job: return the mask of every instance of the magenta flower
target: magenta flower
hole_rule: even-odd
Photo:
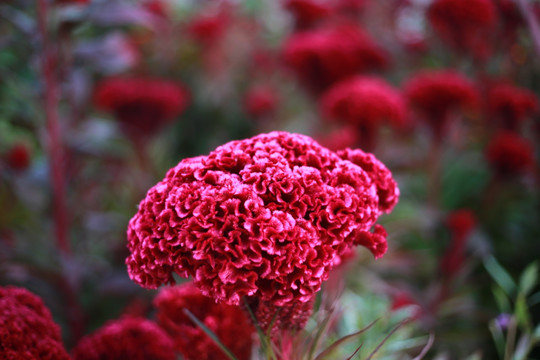
[[[187,309],[206,325],[235,356],[238,360],[250,360],[254,329],[247,314],[238,306],[223,304],[216,304],[214,300],[201,294],[197,287],[191,283],[186,283],[178,286],[163,288],[154,300],[154,304],[157,309],[157,320],[159,325],[168,333],[175,343],[176,350],[182,354],[186,360],[227,360],[228,358],[225,354],[201,328],[192,321],[183,311]]]
[[[45,306],[40,298],[25,289],[9,286],[0,288],[0,359],[54,360],[68,360],[69,356],[64,347],[61,339],[60,328],[53,320],[50,312]]]
[[[473,83],[469,79],[457,72],[448,70],[433,70],[416,73],[405,85],[405,94],[411,106],[418,112],[422,119],[431,129],[435,138],[440,141],[444,136],[449,119],[452,114],[462,111],[476,109],[479,104],[479,94]]]
[[[283,47],[283,55],[285,63],[294,71],[300,80],[312,91],[317,94],[325,90],[333,84],[350,76],[365,72],[384,68],[388,66],[388,56],[384,50],[378,46],[372,38],[358,27],[350,24],[345,24],[340,26],[330,27],[307,31],[299,32],[288,38]]]
[[[119,359],[142,360],[152,359],[157,360],[176,360],[176,355],[172,341],[168,336],[158,325],[149,320],[142,318],[131,318],[127,317],[119,320],[114,320],[109,322],[95,332],[81,339],[73,350],[72,354],[74,360],[115,360]]]
[[[348,79],[338,83],[325,92],[321,99],[321,109],[328,119],[342,122],[355,127],[360,138],[362,148],[372,150],[376,143],[377,131],[383,123],[387,122],[398,128],[405,125],[406,113],[405,101],[399,92],[383,80],[375,77],[360,76]]]
[[[379,215],[392,209],[398,200],[399,190],[388,169],[371,154],[349,149],[336,153],[322,147],[309,137],[283,132],[272,132],[244,140],[231,142],[219,147],[208,155],[184,160],[170,170],[162,181],[150,189],[128,227],[128,245],[131,255],[125,260],[132,280],[144,287],[155,288],[166,283],[174,283],[173,272],[183,277],[191,276],[203,294],[228,304],[240,304],[243,297],[277,307],[309,302],[341,255],[353,245],[364,245],[378,258],[386,252],[385,231],[379,225],[371,232]]]
[[[497,175],[502,178],[514,176],[525,172],[532,169],[535,163],[533,146],[528,141],[519,135],[509,131],[503,131],[495,135],[486,148],[486,157],[489,164]]]

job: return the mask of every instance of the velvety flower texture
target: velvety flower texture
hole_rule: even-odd
[[[128,244],[131,254],[126,260],[131,279],[146,288],[155,288],[164,283],[174,283],[173,272],[183,277],[191,276],[204,295],[229,304],[240,305],[242,297],[255,298],[260,302],[277,306],[310,301],[342,253],[354,245],[364,245],[377,257],[383,256],[387,247],[384,229],[378,225],[370,232],[379,215],[392,209],[398,199],[399,191],[388,169],[371,154],[349,149],[334,153],[320,146],[309,137],[283,132],[272,132],[244,140],[231,142],[219,147],[208,155],[186,159],[170,170],[162,181],[150,189],[128,227]]]
[[[488,104],[490,113],[501,121],[504,128],[511,130],[518,130],[519,126],[527,116],[539,111],[538,97],[532,91],[509,84],[499,84],[492,87],[488,94]]]
[[[211,298],[204,296],[194,284],[188,283],[177,286],[163,288],[154,300],[154,304],[157,309],[157,322],[171,337],[175,343],[176,350],[181,353],[186,360],[227,360],[228,358],[206,333],[183,312],[184,308],[188,310],[206,325],[235,356],[239,360],[250,360],[253,341],[253,335],[255,330],[246,314],[240,307],[224,304],[218,304]]]
[[[344,122],[357,128],[361,141],[361,147],[370,150],[375,146],[376,134],[381,124],[387,121],[397,127],[404,125],[406,114],[406,108],[404,100],[400,93],[382,79],[371,77],[355,77],[339,83],[330,88],[321,98],[321,108],[327,118]]]
[[[491,140],[486,149],[486,155],[488,162],[498,176],[504,177],[517,175],[526,171],[533,167],[535,162],[533,148],[530,143],[519,135],[508,131],[504,131],[499,133]]]
[[[435,31],[439,36],[453,47],[466,52],[471,53],[480,59],[485,59],[490,53],[489,41],[486,41],[493,31],[497,18],[496,9],[492,0],[435,0],[430,6],[427,13],[428,20]]]
[[[61,338],[59,326],[53,320],[50,312],[45,306],[40,298],[23,288],[9,286],[0,288],[0,359],[13,360],[19,359],[38,360],[68,360],[69,356],[64,348]]]
[[[479,101],[479,95],[474,85],[464,76],[454,71],[436,70],[434,71],[426,71],[418,73],[407,82],[404,87],[406,96],[411,106],[419,112],[422,118],[431,128],[436,138],[438,139],[442,138],[449,116],[456,111],[462,111],[468,109],[477,109]]]
[[[385,68],[388,64],[387,53],[382,49],[365,33],[361,29],[353,25],[345,24],[340,26],[330,27],[296,33],[289,37],[283,46],[283,57],[285,62],[297,75],[302,82],[311,90],[317,94],[323,91],[336,82],[355,74],[372,70]]]
[[[72,355],[73,360],[115,360],[119,359],[142,360],[176,360],[176,355],[172,341],[169,337],[158,325],[149,320],[142,318],[133,318],[127,317],[122,319],[110,321],[95,332],[81,339],[73,350]]]
[[[113,77],[102,80],[96,87],[94,100],[97,107],[113,113],[117,119],[128,133],[135,136],[146,136],[158,130],[166,123],[182,112],[188,104],[188,94],[182,87],[175,82],[149,77]]]

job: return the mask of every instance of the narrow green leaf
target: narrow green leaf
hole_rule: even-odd
[[[497,286],[493,286],[492,290],[494,297],[496,303],[498,308],[501,313],[511,313],[512,311],[511,301],[506,293],[501,287]]]
[[[397,330],[411,320],[409,319],[411,318],[406,318],[397,324],[388,334],[377,346],[368,357],[366,360],[370,360],[382,347],[386,342]]]
[[[530,330],[531,326],[531,321],[529,312],[525,296],[523,294],[519,294],[516,300],[515,307],[515,313],[516,319],[518,324],[524,327],[529,330]]]
[[[532,334],[532,338],[535,340],[540,341],[540,324],[538,325],[537,325]]]
[[[528,302],[529,307],[532,307],[540,303],[540,292],[537,292],[529,297]]]
[[[210,329],[203,323],[192,313],[187,309],[183,308],[183,312],[198,326],[213,340],[215,344],[219,346],[222,351],[226,354],[229,359],[233,360],[237,360],[236,358],[230,351],[219,339],[211,329]]]
[[[334,350],[344,342],[350,339],[360,335],[372,327],[379,319],[376,319],[369,324],[365,327],[357,332],[345,336],[337,340],[318,355],[315,359],[316,360],[322,360],[327,356],[331,354]]]
[[[527,266],[527,267],[523,272],[520,277],[519,284],[519,291],[527,295],[532,291],[536,284],[538,279],[538,262],[533,262]]]
[[[261,342],[261,349],[267,356],[267,358],[274,359],[278,359],[274,353],[268,336],[267,336],[259,325],[257,320],[247,301],[245,297],[243,299],[245,307],[247,310],[254,325],[258,334],[259,338]]]
[[[500,359],[504,359],[505,340],[504,336],[499,326],[498,327],[495,320],[491,321],[489,325],[489,329],[492,335],[495,345],[497,351]]]
[[[313,359],[314,354],[317,349],[318,345],[323,333],[327,330],[328,324],[333,314],[331,312],[330,314],[324,318],[321,324],[319,324],[316,334],[311,343],[309,352],[308,359]]]
[[[506,293],[510,298],[516,291],[516,285],[513,279],[508,273],[497,261],[493,256],[488,256],[484,261],[484,266],[488,272],[492,277]]]

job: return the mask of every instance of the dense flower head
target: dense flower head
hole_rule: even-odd
[[[515,130],[522,121],[529,115],[539,111],[539,107],[538,98],[533,92],[526,89],[509,84],[499,84],[494,86],[489,90],[488,97],[488,103],[489,109],[492,115],[497,117],[503,121],[503,126],[511,130]]]
[[[128,132],[145,135],[152,133],[159,129],[162,125],[181,113],[188,104],[188,96],[187,91],[175,82],[151,77],[129,77],[113,77],[102,80],[96,87],[94,100],[97,107],[113,113],[118,120]]]
[[[339,82],[324,93],[321,99],[321,107],[323,112],[327,118],[344,122],[348,124],[357,126],[360,130],[371,138],[376,136],[375,132],[381,124],[387,121],[391,124],[397,127],[403,125],[406,117],[406,109],[404,100],[401,94],[391,86],[383,80],[375,77],[359,76]],[[371,144],[375,139],[369,139]]]
[[[295,33],[288,38],[283,47],[283,57],[285,62],[297,75],[303,83],[316,93],[324,90],[336,82],[355,74],[372,70],[385,68],[388,64],[388,57],[385,51],[381,48],[365,33],[358,27],[347,23],[339,26],[329,27]]]
[[[354,148],[359,141],[357,132],[355,127],[347,125],[340,128],[332,130],[326,133],[322,133],[317,136],[317,141],[323,146],[331,150],[335,151],[347,148]]]
[[[448,117],[452,111],[471,109],[476,109],[479,101],[479,95],[474,85],[464,76],[457,72],[445,70],[433,70],[418,73],[405,84],[405,94],[411,106],[418,111],[422,117],[433,129],[436,135],[440,136]]]
[[[130,221],[127,232],[130,255],[126,260],[131,279],[146,288],[155,288],[162,284],[174,282],[173,271],[183,277],[191,276],[203,294],[225,303],[237,305],[244,296],[277,306],[310,301],[344,251],[355,245],[364,245],[378,258],[386,252],[385,232],[379,225],[371,232],[379,215],[392,209],[398,199],[399,191],[388,169],[371,154],[349,149],[336,153],[322,147],[309,137],[285,132],[273,132],[225,144],[208,155],[185,159],[169,171],[164,179],[148,191],[146,198],[140,203],[138,212]]]
[[[31,156],[29,147],[26,143],[22,142],[18,142],[13,144],[3,156],[5,162],[10,168],[14,170],[19,171],[27,169],[31,162]]]
[[[244,100],[244,106],[246,111],[250,116],[255,117],[261,117],[272,113],[276,108],[278,104],[278,95],[274,89],[268,86],[256,86],[251,88],[246,92]]]
[[[62,343],[59,326],[53,321],[50,311],[46,308],[41,299],[26,289],[9,286],[0,288],[0,359],[57,360],[70,359]]]
[[[154,304],[157,310],[157,322],[171,337],[175,343],[176,350],[181,353],[186,360],[225,360],[229,358],[224,353],[209,336],[184,313],[184,309],[188,310],[215,334],[226,347],[240,360],[246,360],[250,359],[253,340],[254,327],[252,326],[247,314],[238,306],[223,304],[218,304],[211,298],[204,296],[194,284],[186,283],[178,286],[162,288],[159,294],[154,300]]]
[[[529,170],[535,164],[533,148],[531,144],[525,139],[519,135],[508,131],[502,131],[494,136],[486,148],[486,154],[487,160],[497,175],[505,177],[519,174]]]
[[[192,18],[187,26],[188,33],[196,40],[204,44],[212,44],[222,38],[229,23],[229,14],[224,11],[219,11],[214,13],[209,13],[205,12]]]
[[[492,32],[497,19],[496,9],[492,0],[435,0],[430,6],[427,13],[428,20],[437,34],[455,48],[471,53],[482,60],[489,55],[490,50],[486,39]]]
[[[75,360],[115,360],[120,359],[143,360],[151,359],[156,360],[175,360],[176,356],[172,340],[169,337],[158,325],[149,320],[142,318],[137,318],[127,317],[122,319],[110,321],[101,328],[80,340],[72,351],[72,358]]]

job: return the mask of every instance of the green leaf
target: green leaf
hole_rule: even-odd
[[[230,351],[219,339],[214,332],[210,329],[203,323],[192,313],[187,309],[184,308],[183,311],[188,317],[208,335],[220,348],[227,356],[229,359],[233,360],[237,360],[236,358]]]
[[[529,307],[534,307],[532,306],[536,305],[540,303],[540,292],[537,292],[529,297],[528,301]]]
[[[501,288],[505,291],[507,295],[511,297],[516,291],[516,285],[513,279],[508,273],[497,261],[493,256],[488,256],[484,261],[484,266],[488,272]]]
[[[500,359],[504,359],[504,354],[505,344],[506,342],[503,334],[499,326],[498,327],[495,320],[491,321],[489,325],[489,329],[492,335],[495,345],[497,351]]]
[[[376,319],[362,329],[352,334],[347,335],[337,340],[318,355],[315,359],[316,360],[322,360],[326,358],[326,356],[330,355],[334,350],[344,342],[355,337],[360,335],[372,327],[379,319]]]
[[[498,308],[501,313],[511,313],[512,311],[511,302],[507,295],[501,287],[495,286],[494,286],[492,290],[493,292],[494,298]]]
[[[379,351],[386,342],[397,330],[410,321],[410,318],[406,318],[397,324],[388,334],[377,346],[371,353],[366,360],[371,360],[375,354]]]
[[[519,285],[519,291],[526,295],[528,295],[536,285],[538,278],[538,262],[530,263],[520,276]]]
[[[540,324],[538,325],[537,325],[532,334],[532,338],[537,341],[540,341]]]
[[[523,294],[519,294],[519,295],[516,300],[515,307],[515,313],[516,319],[518,324],[530,330],[531,326],[530,316],[525,296]]]

